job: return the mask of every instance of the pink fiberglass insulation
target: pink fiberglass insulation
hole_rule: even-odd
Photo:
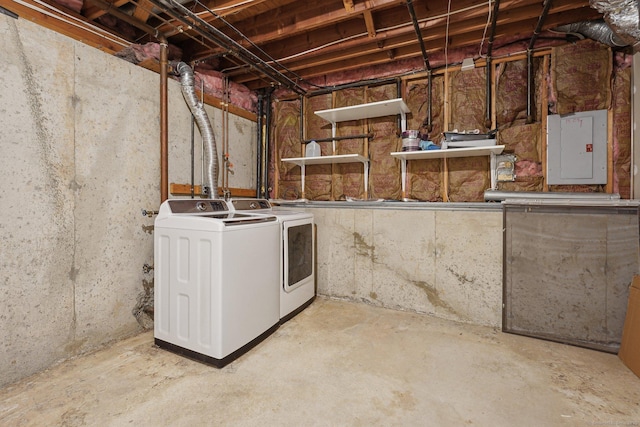
[[[133,44],[116,53],[115,56],[119,57],[131,63],[138,64],[147,60],[152,60],[159,61],[160,55],[160,46],[158,43],[150,42],[143,45],[139,44]],[[182,51],[175,46],[170,44],[168,50],[168,59],[171,61],[179,60],[182,55]]]
[[[529,160],[522,160],[516,162],[515,167],[515,172],[516,176],[542,176],[542,168],[541,163]]]
[[[382,117],[369,119],[366,125],[362,124],[361,132],[371,131],[373,138],[368,141],[370,163],[369,186],[369,199],[392,199],[396,200],[401,197],[400,166],[399,161],[392,157],[389,153],[399,150],[400,139],[396,133],[399,131],[397,121]],[[369,102],[382,101],[398,97],[396,84],[389,84],[381,86],[367,88],[366,97]]]
[[[331,127],[328,122],[313,112],[331,108],[331,94],[325,94],[308,98],[307,102],[304,108],[306,121],[307,125],[305,139],[322,139],[331,137]],[[312,165],[307,168],[305,195],[307,199],[314,200],[331,200],[332,176],[332,165]],[[304,156],[306,145],[302,143],[299,132],[301,130],[296,122],[293,131],[297,133],[297,138],[293,142],[295,151],[297,157]],[[332,155],[332,143],[325,141],[320,143],[322,155]],[[293,119],[281,116],[278,122],[285,126],[294,124]]]
[[[408,106],[413,113],[409,115],[407,127],[411,129],[416,129],[429,134],[429,139],[437,144],[441,144],[443,137],[444,111],[443,107],[444,85],[444,77],[439,75],[432,78],[431,97],[431,131],[425,125],[428,121],[428,80],[424,79],[408,82],[404,98]],[[442,200],[441,188],[442,170],[442,161],[438,159],[408,162],[409,181],[407,185],[407,197],[411,199],[436,202]],[[401,141],[399,140],[395,151],[401,151]]]
[[[349,197],[359,199],[364,197],[363,165],[359,163],[334,164],[334,172],[332,190],[332,197],[336,200],[343,200]],[[363,99],[365,99],[365,92],[364,88],[353,88],[340,91],[335,94],[335,108],[361,104]],[[357,139],[345,139],[341,140],[336,143],[336,154],[358,154],[365,155],[362,138]],[[337,130],[337,135],[342,136],[355,135],[363,133],[363,120],[347,121],[339,123]]]
[[[200,86],[200,82],[204,82],[204,93],[224,100],[224,75],[218,71],[208,69],[196,66],[195,70],[196,78],[196,84]],[[234,82],[229,82],[229,99],[230,103],[251,112],[255,112],[257,100],[257,95],[245,86]]]
[[[613,154],[614,170],[613,177],[614,181],[613,186],[613,191],[620,194],[621,198],[627,199],[631,196],[630,192],[631,184],[631,105],[629,95],[631,91],[631,75],[632,55],[626,55],[622,53],[617,53],[614,57],[613,82],[613,97],[612,101],[613,117],[612,121],[613,125]]]
[[[610,48],[600,43],[586,39],[574,44],[569,44],[558,47],[552,49],[551,74],[553,86],[557,100],[557,113],[562,115],[577,112],[605,109],[609,108],[611,100],[610,78],[612,70],[612,56]]]
[[[211,69],[204,64],[200,64],[193,69],[196,80],[195,84],[196,90],[204,89],[204,93],[220,99],[224,99],[223,81],[224,75],[217,71]],[[143,45],[137,44],[132,44],[115,55],[132,63],[137,64],[147,60],[153,60],[158,61],[160,56],[160,45],[157,43],[150,42]],[[230,103],[251,112],[255,112],[257,100],[257,95],[245,86],[234,82],[230,82],[229,87],[229,99]],[[170,61],[178,60],[182,55],[182,51],[173,45],[169,45],[168,57]]]
[[[269,182],[275,183],[274,176],[278,174],[278,188],[272,189],[275,194],[271,194],[270,197],[282,198],[291,200],[300,198],[302,194],[300,168],[295,164],[279,161],[283,158],[300,157],[300,141],[299,128],[300,106],[299,100],[278,102],[274,104],[272,117],[274,126],[273,136],[274,140],[278,141],[278,144],[272,144],[271,158],[273,159],[272,168],[269,172]]]

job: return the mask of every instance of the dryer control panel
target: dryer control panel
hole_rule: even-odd
[[[268,200],[264,199],[232,199],[231,203],[236,211],[264,210],[268,210],[271,209],[271,205]]]
[[[211,200],[197,200],[189,199],[187,200],[169,200],[168,203],[172,213],[177,214],[191,214],[204,213],[223,212],[230,211],[226,201],[217,199]]]

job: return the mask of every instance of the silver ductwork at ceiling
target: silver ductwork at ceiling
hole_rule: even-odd
[[[640,1],[636,0],[590,0],[590,6],[604,15],[604,19],[616,36],[625,41],[627,45],[632,45],[637,49],[640,45]]]
[[[604,19],[591,21],[578,22],[553,28],[554,31],[570,34],[574,34],[592,39],[612,47],[619,47],[634,46],[635,51],[640,49],[640,0],[590,0],[590,6],[603,14]]]
[[[570,34],[577,34],[597,41],[612,47],[623,47],[629,45],[625,40],[616,35],[604,20],[597,20],[595,21],[591,21],[581,22],[564,25],[554,28],[554,31]]]
[[[202,195],[214,199],[218,197],[218,187],[217,183],[218,169],[218,160],[216,143],[213,129],[203,105],[196,96],[194,84],[195,79],[193,70],[190,66],[183,62],[179,62],[176,66],[176,71],[180,74],[182,93],[184,98],[193,116],[201,134],[203,140],[204,150],[203,154],[204,164],[204,179],[202,187]]]

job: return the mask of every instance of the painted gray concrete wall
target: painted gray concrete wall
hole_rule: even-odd
[[[501,325],[502,301],[502,211],[363,209],[307,208],[306,211],[313,213],[317,228],[317,279],[318,293],[332,297],[360,301],[389,308],[419,312],[457,321],[497,327]]]
[[[23,20],[16,20],[0,15],[0,176],[3,183],[0,191],[0,387],[48,367],[53,363],[138,332],[141,328],[132,314],[136,299],[152,276],[142,271],[144,263],[153,264],[153,219],[142,215],[142,209],[158,210],[159,204],[159,78],[157,74]],[[169,81],[169,182],[185,183],[190,181],[190,114],[182,97],[178,81]],[[230,187],[253,188],[255,179],[255,122],[233,116],[230,125],[230,154],[236,166],[234,175],[230,176]],[[220,110],[206,107],[220,141]],[[201,183],[199,134],[196,129],[196,185]]]

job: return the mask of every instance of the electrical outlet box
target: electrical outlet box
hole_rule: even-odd
[[[547,183],[551,185],[566,184],[607,184],[607,110],[594,110],[596,111],[580,112],[567,115],[548,115],[547,120]]]

